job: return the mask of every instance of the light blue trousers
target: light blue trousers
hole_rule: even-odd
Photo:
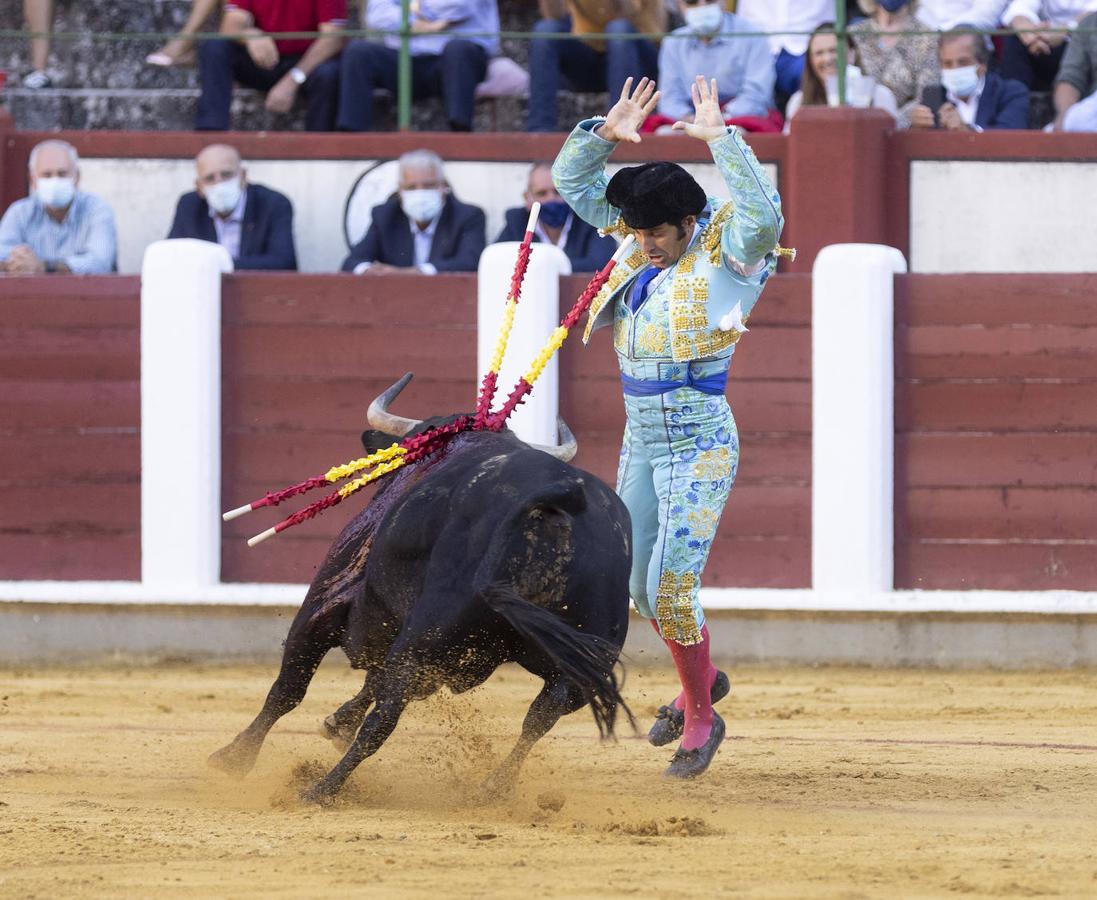
[[[630,511],[633,531],[633,563],[629,591],[640,614],[656,621],[662,636],[684,645],[699,643],[705,616],[698,600],[700,580],[738,466],[739,444],[735,423],[726,399],[684,387],[664,394],[648,397],[625,396],[627,420],[618,470],[617,491]]]

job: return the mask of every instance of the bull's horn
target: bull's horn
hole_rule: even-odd
[[[372,428],[394,437],[403,437],[422,424],[421,420],[406,418],[388,412],[388,407],[412,379],[413,374],[409,372],[374,400],[370,405],[367,412],[367,420]]]
[[[548,446],[536,444],[529,444],[534,448],[542,451],[564,462],[569,462],[575,455],[577,451],[577,440],[561,416],[557,420],[559,439],[562,443],[558,446]]]

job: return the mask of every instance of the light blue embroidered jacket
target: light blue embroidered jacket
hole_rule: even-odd
[[[671,295],[667,336],[671,358],[677,362],[724,356],[740,337],[738,330],[720,331],[719,322],[739,303],[744,321],[749,316],[768,277],[776,269],[778,241],[783,225],[780,196],[737,129],[729,129],[727,134],[707,144],[733,199],[708,198],[708,205],[699,220],[699,233],[667,276]],[[595,119],[582,121],[570,135],[554,163],[552,173],[558,191],[581,218],[598,228],[627,234],[618,209],[607,202],[605,165],[616,144],[591,133],[602,121]],[[592,331],[614,321],[614,306],[622,306],[636,276],[651,264],[638,248],[617,265],[608,281],[592,303],[583,342],[587,342]],[[623,343],[634,346],[634,336],[622,342],[620,316],[615,343],[621,352]],[[742,274],[764,259],[765,267],[753,274]],[[654,349],[648,336],[649,353]]]

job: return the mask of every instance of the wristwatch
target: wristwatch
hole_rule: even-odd
[[[303,85],[307,79],[307,75],[299,67],[294,67],[289,70],[289,74],[293,81],[298,85]]]

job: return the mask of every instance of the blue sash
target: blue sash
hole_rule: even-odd
[[[682,387],[690,387],[704,394],[719,395],[724,393],[728,376],[727,369],[722,371],[698,378],[694,378],[693,373],[687,368],[685,381],[638,379],[621,372],[621,379],[624,393],[629,396],[655,396],[675,390]]]

